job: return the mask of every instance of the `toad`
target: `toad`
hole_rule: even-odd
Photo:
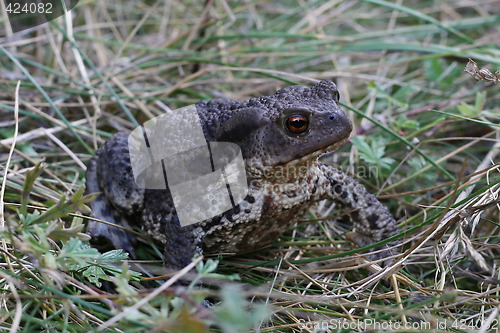
[[[118,133],[103,145],[89,163],[86,175],[87,193],[101,192],[99,197],[90,204],[94,217],[126,227],[137,226],[163,247],[165,267],[177,269],[186,266],[196,253],[215,254],[224,253],[235,254],[258,249],[274,240],[297,223],[311,206],[325,199],[333,201],[342,209],[348,210],[357,235],[355,241],[359,247],[383,240],[398,233],[396,221],[386,208],[358,182],[338,169],[318,161],[318,157],[324,153],[336,150],[344,144],[352,130],[351,122],[338,105],[339,93],[335,84],[325,80],[310,87],[302,86],[290,86],[279,90],[272,95],[252,99],[242,102],[230,99],[219,99],[197,102],[196,109],[207,142],[232,142],[239,146],[244,160],[248,187],[248,192],[244,200],[223,213],[198,223],[181,227],[169,188],[163,190],[142,188],[135,182],[132,172],[127,133]],[[94,237],[104,237],[110,240],[116,248],[122,248],[132,253],[134,236],[122,229],[91,221],[87,232]]]

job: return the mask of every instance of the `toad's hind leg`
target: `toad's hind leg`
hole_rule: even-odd
[[[142,209],[144,189],[138,187],[133,177],[130,164],[130,158],[128,152],[128,135],[124,133],[118,133],[99,149],[88,165],[86,176],[86,193],[101,193],[90,205],[93,217],[118,225],[124,228],[131,229],[129,221],[133,221],[135,216]],[[131,233],[123,229],[99,222],[89,221],[87,232],[95,241],[105,238],[111,242],[115,248],[127,251],[134,257],[133,245],[137,238]]]
[[[338,204],[346,211],[351,210],[350,218],[357,232],[355,237],[352,239],[357,245],[361,247],[381,241],[397,234],[398,228],[396,221],[384,205],[383,205],[359,183],[351,177],[346,175],[339,170],[331,166],[322,164],[320,167],[328,181],[326,197]],[[396,253],[395,249],[392,251],[384,251],[378,255],[373,258],[382,258]],[[387,247],[393,246],[399,244],[398,240],[387,243]]]

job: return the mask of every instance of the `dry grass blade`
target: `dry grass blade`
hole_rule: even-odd
[[[5,191],[10,164],[13,152],[15,147],[18,131],[18,123],[19,119],[18,115],[19,105],[19,90],[21,82],[18,81],[15,92],[15,105],[14,114],[15,128],[13,140],[4,170],[4,173],[0,193],[0,228],[2,229],[9,228],[6,225],[4,210],[4,199]],[[11,333],[17,332],[18,328],[19,328],[22,314],[22,303],[17,292],[15,284],[11,278],[2,274],[8,282],[10,292],[12,293],[16,301],[16,310],[10,330]],[[5,239],[2,236],[2,246],[5,253],[9,250]],[[10,270],[13,271],[11,262],[8,256],[5,256],[6,262]]]
[[[478,197],[475,197],[460,206],[459,210],[447,217],[450,219],[455,219],[460,221],[458,226],[444,245],[443,250],[440,254],[440,260],[443,260],[448,257],[452,257],[456,255],[457,248],[459,244],[462,244],[467,253],[476,263],[482,270],[491,274],[494,273],[481,254],[473,246],[470,239],[463,230],[467,228],[475,229],[481,218],[481,214],[483,214],[485,210],[493,206],[498,206],[500,202],[500,185],[496,184],[489,191]]]
[[[472,77],[478,81],[483,80],[483,81],[496,83],[500,82],[500,70],[497,71],[493,74],[489,69],[485,68],[479,68],[477,64],[474,60],[470,59],[465,67],[464,71],[471,75]]]
[[[19,96],[19,88],[21,83],[22,82],[18,81],[16,86],[15,95],[15,104],[14,115],[15,127],[13,139],[11,145],[6,163],[4,170],[4,174],[2,178],[2,182],[0,192],[0,227],[5,229],[4,201],[4,198],[7,181],[7,177],[9,170],[10,164],[15,147],[16,142],[18,133],[18,116],[19,104],[18,100]]]
[[[153,299],[159,295],[165,290],[174,284],[186,274],[194,268],[197,264],[203,260],[203,256],[199,256],[188,265],[177,273],[160,287],[156,289],[147,296],[143,298],[138,302],[126,310],[115,316],[110,319],[102,324],[98,329],[98,331],[103,331],[127,316],[127,315],[136,311]]]

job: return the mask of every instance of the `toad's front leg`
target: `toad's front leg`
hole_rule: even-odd
[[[351,211],[350,216],[357,234],[353,241],[360,247],[372,244],[388,238],[398,233],[398,227],[396,221],[384,205],[383,205],[359,183],[351,177],[346,175],[339,170],[329,165],[321,164],[319,167],[326,179],[327,183],[325,197],[340,205],[342,210]],[[377,258],[384,257],[391,254],[384,251]],[[397,245],[400,241],[394,241],[387,244],[388,246]],[[396,254],[393,249],[392,254]]]

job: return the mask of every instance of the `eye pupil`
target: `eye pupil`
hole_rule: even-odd
[[[308,128],[309,122],[307,117],[302,115],[291,115],[286,121],[287,129],[292,132],[295,133],[299,134],[305,132]]]

